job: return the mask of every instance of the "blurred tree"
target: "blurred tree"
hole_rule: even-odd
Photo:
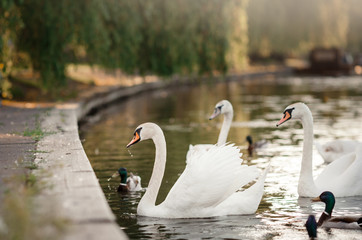
[[[66,83],[65,69],[67,64],[72,63],[95,64],[113,69],[117,68],[127,73],[144,75],[153,74],[164,76],[195,73],[203,74],[222,73],[229,71],[241,71],[248,63],[248,53],[255,53],[267,57],[275,53],[299,55],[307,53],[312,46],[338,46],[360,51],[362,46],[360,29],[361,17],[357,9],[362,6],[362,2],[357,0],[307,0],[303,1],[291,0],[224,0],[154,0],[150,1],[136,0],[131,1],[121,0],[80,0],[76,1],[66,0],[58,1],[36,0],[2,0],[0,4],[0,42],[2,75],[8,75],[14,53],[21,51],[29,54],[33,69],[40,72],[44,88],[53,89]]]
[[[302,1],[294,0],[254,0],[250,2],[248,9],[249,27],[249,53],[258,53],[259,55],[277,53],[296,55],[300,55],[307,54],[310,49],[316,46],[329,47],[334,46],[357,52],[361,51],[362,33],[358,30],[361,26],[361,15],[357,9],[362,8],[362,2],[357,0],[306,0]]]
[[[21,16],[24,23],[24,27],[20,34],[18,44],[19,49],[26,52],[30,55],[33,67],[35,70],[40,72],[44,88],[47,89],[54,89],[65,84],[65,69],[66,65],[70,60],[69,51],[73,53],[75,48],[80,44],[84,44],[90,56],[98,57],[98,55],[108,48],[107,36],[102,24],[100,24],[101,15],[96,13],[100,12],[103,13],[103,6],[96,0],[75,1],[67,0],[58,1],[36,0],[24,0],[24,2],[20,7]]]
[[[100,65],[109,68],[119,68],[128,73],[155,74],[166,76],[177,73],[186,74],[197,72],[201,74],[216,71],[225,73],[229,66],[235,67],[245,65],[247,40],[246,5],[247,0],[234,0],[230,1],[214,0],[177,0],[173,1],[161,0],[146,1],[138,0],[131,1],[105,0],[81,0],[77,1],[65,0],[55,2],[43,0],[24,0],[23,4],[16,6],[24,26],[21,30],[16,44],[18,49],[29,54],[34,70],[40,72],[45,90],[66,84],[65,65],[72,62],[81,62]]]
[[[15,52],[15,43],[17,38],[17,34],[22,27],[22,22],[18,8],[18,6],[23,2],[20,0],[2,0],[0,3],[0,97],[11,98],[11,94],[10,90],[11,84],[8,79],[10,73],[13,65],[13,61]]]
[[[225,8],[224,15],[227,21],[225,25],[229,30],[226,34],[227,34],[228,45],[226,57],[226,64],[230,70],[235,71],[240,71],[245,70],[248,64],[248,46],[249,42],[248,31],[248,19],[246,10],[249,2],[249,0],[234,0],[229,2],[229,5]]]
[[[348,5],[345,0],[322,0],[319,4],[319,11],[318,9],[320,19],[321,27],[320,31],[321,37],[321,45],[328,47],[338,46],[344,48],[346,47],[347,43],[347,38],[349,22],[349,9]]]
[[[347,40],[347,44],[346,48],[352,52],[361,54],[362,50],[362,31],[361,33],[362,25],[362,16],[361,12],[362,2],[359,0],[349,0],[350,2],[351,3],[346,6],[350,7],[348,9],[349,22],[348,27]]]

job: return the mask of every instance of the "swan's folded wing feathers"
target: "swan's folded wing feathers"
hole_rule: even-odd
[[[319,153],[325,161],[326,162],[331,162],[339,158],[344,155],[354,152],[359,143],[358,141],[350,140],[335,140],[326,143],[322,145],[317,143],[315,144],[317,149]]]
[[[264,191],[264,185],[267,174],[270,168],[270,163],[269,166],[265,169],[263,174],[261,174],[255,183],[250,187],[243,191],[239,191],[233,194],[219,205],[217,207],[226,212],[223,212],[224,215],[237,214],[243,213],[250,214],[254,214],[257,209],[259,205],[263,195]]]
[[[353,164],[354,160],[356,157],[355,153],[351,152],[353,153],[347,154],[345,155],[338,159],[337,159],[326,166],[325,168],[316,179],[316,183],[321,184],[325,183],[330,186],[329,182],[334,180],[333,179],[341,175],[347,169]],[[322,187],[324,186],[319,186]]]
[[[187,210],[191,207],[210,207],[215,206],[227,198],[242,186],[256,178],[259,174],[258,170],[254,166],[250,167],[241,164],[242,161],[239,149],[232,145],[225,145],[221,146],[213,146],[207,151],[197,156],[197,159],[191,159],[183,172],[170,191],[163,204],[167,205],[167,207]]]
[[[324,188],[328,187],[334,193],[339,196],[360,195],[362,194],[362,179],[361,175],[362,167],[362,145],[359,145],[356,149],[356,151],[349,154],[347,154],[327,165],[323,172],[320,174],[316,180],[316,183],[319,188]]]

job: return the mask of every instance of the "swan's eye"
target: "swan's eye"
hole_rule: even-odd
[[[141,129],[142,131],[142,127],[135,130],[137,131],[134,132],[134,136],[136,136],[137,133],[139,136]]]
[[[292,111],[296,108],[292,107],[294,108],[287,109],[283,112],[284,116],[285,117],[288,113],[291,117],[292,114]]]
[[[142,127],[137,129],[136,130],[134,133],[134,138],[138,140],[139,142],[140,138],[140,133],[142,129]]]
[[[278,126],[292,118],[292,110],[293,112],[294,108],[289,108],[291,109],[286,109],[283,113],[284,115],[282,119],[281,118],[279,122],[278,122],[276,126],[278,127]]]
[[[127,148],[140,141],[141,140],[140,136],[140,132],[142,129],[143,128],[139,128],[134,132],[134,136],[130,143],[126,146]]]

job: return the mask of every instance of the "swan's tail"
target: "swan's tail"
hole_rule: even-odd
[[[270,166],[270,162],[269,164],[262,174],[260,176],[256,183],[254,184],[249,188],[244,191],[245,195],[246,196],[250,198],[250,201],[246,201],[246,203],[250,209],[253,213],[257,210],[263,196],[264,192],[264,185],[267,174],[269,172]]]
[[[270,163],[261,175],[260,175],[258,180],[252,186],[245,190],[241,192],[237,192],[232,195],[218,206],[222,213],[225,215],[254,214],[258,208],[262,198],[264,191],[264,183],[268,172],[270,168]]]

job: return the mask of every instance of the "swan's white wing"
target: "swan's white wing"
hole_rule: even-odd
[[[346,154],[348,154],[355,151],[357,146],[359,143],[358,141],[346,140],[335,140],[326,143],[322,145],[317,143],[316,142],[316,147],[320,155],[321,155],[325,162],[329,163],[337,159]]]
[[[226,199],[238,189],[254,179],[259,175],[258,171],[255,166],[250,167],[245,165],[241,165],[242,161],[240,152],[238,148],[232,145],[224,145],[222,146],[212,146],[209,150],[198,156],[192,157],[180,177],[174,185],[163,203],[167,208],[172,208],[186,211],[191,208],[203,208],[215,206]]]
[[[355,152],[350,153],[343,156],[329,164],[316,180],[317,186],[321,189],[327,189],[333,192],[336,196],[361,195],[362,193],[362,145],[360,144],[357,148]]]
[[[217,206],[217,210],[220,215],[245,214],[254,214],[257,209],[259,205],[263,195],[264,191],[264,185],[267,174],[270,168],[270,163],[269,166],[265,169],[263,174],[261,174],[256,182],[252,186],[245,190],[240,192],[240,191],[234,193],[228,198]]]
[[[316,183],[317,182],[319,186],[320,184],[325,185],[325,184],[329,185],[329,182],[335,178],[341,175],[345,170],[349,168],[354,161],[356,156],[356,154],[355,153],[351,153],[345,155],[329,164],[325,167],[325,168],[316,179]]]
[[[192,159],[197,159],[197,155],[198,156],[204,153],[209,150],[212,146],[215,146],[212,144],[203,144],[191,145],[190,143],[189,148],[189,149],[186,155],[186,164],[187,162],[187,165],[191,158]]]

